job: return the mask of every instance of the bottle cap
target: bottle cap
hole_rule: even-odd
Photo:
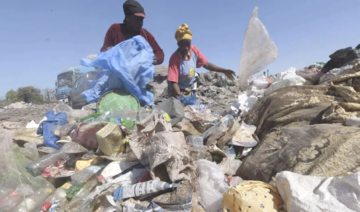
[[[46,202],[41,206],[41,210],[44,211],[48,211],[52,205],[50,202]]]
[[[101,175],[100,175],[97,177],[98,181],[102,183],[104,181],[104,177]]]

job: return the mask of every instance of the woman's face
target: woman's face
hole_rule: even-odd
[[[178,41],[179,50],[182,55],[187,55],[189,53],[191,46],[191,40],[185,39],[183,41],[182,39],[179,43]]]

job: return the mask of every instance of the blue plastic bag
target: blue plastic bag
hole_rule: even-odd
[[[36,134],[43,135],[44,146],[51,147],[56,149],[60,149],[60,147],[55,143],[60,139],[58,136],[54,135],[52,131],[55,126],[58,125],[63,125],[67,123],[67,115],[65,112],[61,112],[57,114],[52,110],[52,111],[47,112],[45,116],[46,116],[47,120],[43,121],[39,126],[39,127]]]
[[[141,36],[136,36],[128,40],[122,42],[105,52],[100,53],[94,60],[86,59],[81,59],[81,65],[99,68],[105,70],[104,72],[98,72],[98,79],[95,83],[91,83],[92,85],[90,89],[83,92],[82,97],[89,103],[96,102],[101,96],[107,92],[115,89],[124,90],[136,96],[142,105],[153,105],[154,100],[154,96],[151,92],[146,90],[146,86],[153,78],[156,74],[153,63],[154,54],[152,48],[146,40]]]
[[[195,94],[192,94],[184,97],[180,96],[179,99],[184,105],[184,106],[191,105],[198,105],[197,99]]]

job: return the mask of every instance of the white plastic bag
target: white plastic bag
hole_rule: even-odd
[[[222,206],[223,194],[229,190],[230,188],[226,182],[226,178],[223,172],[218,165],[212,162],[207,160],[201,159],[196,162],[197,166],[196,170],[199,177],[196,186],[196,190],[199,195],[199,199],[201,204],[204,208],[206,212],[215,212],[222,211]]]
[[[344,177],[328,177],[306,176],[286,171],[276,174],[276,185],[281,196],[285,203],[287,211],[305,212],[309,211],[314,212],[320,212],[324,211],[331,212],[351,212],[360,211],[360,206],[359,202],[360,194],[360,172],[355,173]]]
[[[239,71],[239,84],[240,88],[244,89],[247,85],[247,81],[250,76],[260,71],[270,64],[275,61],[278,56],[278,50],[275,44],[271,38],[262,22],[259,20],[257,15],[258,11],[258,7],[255,7],[251,18],[248,25],[245,35],[240,62]]]
[[[237,115],[239,112],[240,109],[241,111],[240,115],[242,115],[244,113],[249,111],[253,105],[257,102],[258,99],[259,98],[253,95],[250,95],[250,92],[242,92],[244,93],[240,93],[238,97],[238,102],[235,102],[231,107],[232,111]]]
[[[292,68],[290,68],[286,71],[278,73],[277,76],[276,81],[272,83],[270,87],[264,91],[264,96],[267,96],[279,89],[285,87],[289,86],[304,85],[304,84],[306,81],[305,79],[301,77],[296,74],[296,70],[293,66]]]

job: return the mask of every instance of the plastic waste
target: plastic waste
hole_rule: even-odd
[[[154,96],[151,92],[146,90],[146,85],[153,79],[156,74],[153,63],[153,58],[154,56],[153,51],[146,39],[141,36],[135,36],[135,37],[120,43],[107,51],[99,54],[94,60],[86,59],[82,59],[81,63],[85,66],[89,66],[103,69],[109,71],[99,72],[101,73],[97,81],[92,88],[82,93],[82,98],[83,96],[88,103],[96,102],[102,95],[108,91],[116,89],[125,90],[135,96],[139,100],[142,105],[153,105],[154,100]]]
[[[114,200],[117,201],[121,199],[133,197],[136,197],[145,195],[158,192],[164,190],[165,190],[178,187],[177,186],[177,184],[168,184],[168,183],[156,180],[153,180],[145,182],[136,184],[135,185],[125,186],[119,188],[114,191]]]
[[[19,204],[23,199],[25,197],[27,197],[33,194],[34,192],[31,186],[27,184],[21,184],[18,186],[4,198],[0,200],[0,211],[9,211]]]
[[[241,177],[235,176],[233,177],[229,177],[228,179],[230,187],[234,187],[238,185],[244,181]]]
[[[233,125],[235,122],[235,121],[234,117],[230,115],[225,115],[221,120],[221,121],[214,126],[205,131],[203,135],[203,138],[206,143],[207,146],[211,146],[216,144],[218,139],[224,135]]]
[[[39,124],[36,124],[34,120],[30,121],[32,122],[27,123],[26,128],[29,129],[37,129],[39,126]]]
[[[352,117],[348,119],[345,123],[346,126],[360,126],[360,118],[356,117]]]
[[[138,119],[138,111],[132,110],[122,110],[120,111],[109,111],[105,112],[97,118],[96,117],[95,121],[104,121],[111,122],[115,123],[119,125],[123,125],[126,129],[130,130],[134,128],[135,124],[135,123]]]
[[[210,161],[201,159],[196,162],[197,166],[196,170],[199,177],[197,181],[196,188],[199,198],[201,204],[207,212],[217,212],[221,210],[222,206],[223,194],[229,190],[230,188],[226,182],[226,178],[224,174],[217,164]]]
[[[239,84],[240,88],[244,88],[248,85],[247,81],[250,76],[260,71],[270,64],[275,61],[278,56],[278,50],[276,46],[265,27],[258,17],[258,7],[255,7],[247,28],[242,49],[239,70]]]
[[[58,151],[56,152],[51,154],[49,154],[35,161],[31,162],[26,165],[26,169],[34,176],[37,176],[41,174],[41,171],[50,165],[57,161],[61,159],[64,159],[68,157],[68,154]]]
[[[75,185],[79,185],[84,183],[88,180],[95,174],[101,170],[101,167],[99,166],[89,166],[80,171],[76,172],[75,174],[71,176],[72,183]]]
[[[13,211],[14,212],[30,212],[41,205],[49,195],[51,195],[53,191],[53,189],[49,187],[45,188],[38,189],[33,195],[32,195],[21,202]]]
[[[60,150],[57,151],[47,155],[35,161],[31,162],[26,165],[26,168],[32,175],[36,176],[40,174],[43,169],[44,169],[55,162],[61,159],[68,159],[69,155],[67,154],[86,153],[87,151],[87,149],[86,149],[80,145],[74,142],[69,142],[62,146]]]
[[[98,182],[96,178],[92,178],[92,180],[88,181],[81,189],[72,199],[71,201],[65,208],[67,212],[78,212],[81,207],[82,206],[84,201],[86,200],[88,196],[91,192],[97,185],[97,181]]]
[[[66,191],[73,185],[70,183],[66,183],[59,188],[51,195],[47,198],[45,203],[43,204],[41,208],[44,211],[48,211],[46,210],[53,211],[58,211],[56,212],[64,211],[65,207],[65,205],[64,204],[60,204],[66,199]],[[52,208],[51,209],[51,210],[48,209]]]
[[[296,74],[296,69],[292,67],[292,68],[287,69],[289,70],[277,74],[277,78],[275,82],[273,82],[269,88],[265,90],[264,95],[267,96],[279,89],[285,87],[289,86],[293,86],[298,85],[298,86],[303,85],[306,81],[305,79],[301,77]]]
[[[77,125],[68,123],[63,125],[58,125],[53,128],[52,130],[53,134],[54,134],[59,137],[62,137],[70,135],[71,130],[75,129]]]
[[[66,196],[67,200],[71,201],[73,198],[81,189],[85,184],[84,182],[84,184],[76,185],[72,185],[66,192]]]
[[[39,156],[36,143],[25,143],[24,146],[24,148],[20,148],[21,153],[27,158],[30,160],[34,161],[35,160],[39,159]]]
[[[252,81],[253,85],[258,89],[260,90],[268,88],[271,84],[272,83],[271,79],[268,78],[263,75],[262,75],[258,77]]]
[[[59,137],[53,134],[52,129],[57,125],[64,125],[67,121],[67,114],[63,112],[61,112],[57,114],[52,110],[46,113],[47,120],[42,122],[39,126],[38,131],[37,129],[37,134],[42,135],[43,135],[44,145],[50,147],[57,149],[61,149],[60,148],[56,143],[59,139]]]
[[[185,105],[183,106],[192,105],[196,105],[198,104],[197,99],[195,94],[192,94],[184,97],[182,96],[179,97],[179,101],[180,101]]]
[[[191,136],[187,136],[186,139],[187,144],[191,145],[193,147],[201,148],[203,145],[203,137],[199,136],[189,135]]]
[[[118,175],[124,171],[127,170],[134,168],[137,165],[139,165],[139,162],[120,162],[114,161],[116,162],[112,162],[109,164],[102,170],[101,175],[98,176],[98,180],[103,183],[105,183],[107,182],[117,175]]]
[[[326,73],[327,74],[322,75],[319,81],[319,84],[322,84],[331,80],[336,77],[340,75],[343,75],[353,70],[354,65],[347,65],[339,68],[335,68]]]
[[[238,129],[234,135],[232,140],[228,143],[229,145],[247,147],[253,147],[257,145],[258,143],[256,139],[254,138],[256,129],[256,126],[252,125],[248,125],[244,122],[242,122],[241,125],[240,129]]]

